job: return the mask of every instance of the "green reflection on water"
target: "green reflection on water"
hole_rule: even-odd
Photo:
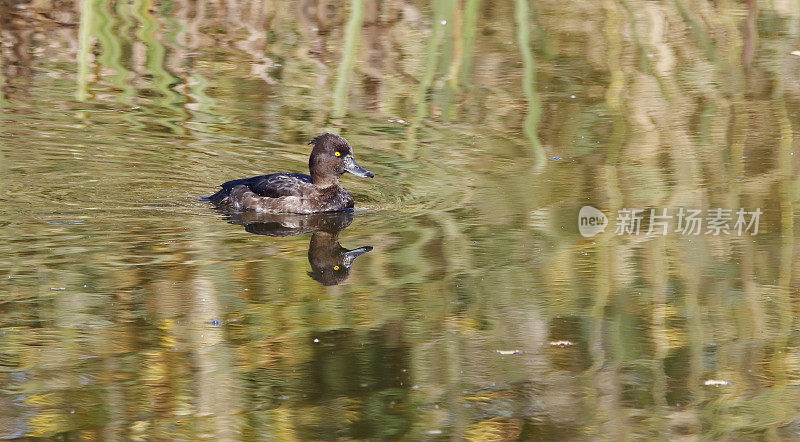
[[[79,33],[78,68],[78,72],[76,98],[80,101],[84,101],[89,97],[88,87],[91,51],[91,40],[96,12],[94,6],[99,2],[95,1],[85,1],[80,4],[81,9]]]
[[[530,140],[536,161],[541,165],[545,162],[545,154],[539,140],[537,127],[540,117],[541,107],[536,89],[536,66],[535,59],[531,50],[529,40],[530,40],[528,10],[528,2],[525,0],[517,0],[516,8],[517,30],[518,43],[522,56],[523,64],[522,87],[528,102],[528,107],[524,125],[526,135]]]
[[[352,0],[350,6],[350,15],[346,26],[345,37],[342,53],[342,59],[339,65],[336,83],[334,90],[333,118],[339,118],[347,114],[347,94],[351,77],[351,71],[353,66],[353,62],[364,14],[364,2],[361,0]]]
[[[0,434],[4,439],[28,436],[123,439],[257,439],[272,434],[298,439],[461,439],[796,438],[798,426],[797,221],[800,187],[798,149],[797,9],[794,5],[723,2],[646,2],[556,3],[455,1],[411,2],[221,2],[92,0],[75,5],[31,3],[12,8],[0,5],[4,44],[0,51],[0,169]],[[199,199],[225,180],[274,171],[306,172],[309,140],[331,124],[353,144],[359,162],[376,174],[374,181],[342,176],[358,208],[337,226],[329,219],[256,219],[219,213]],[[759,235],[615,235],[613,224],[592,239],[580,236],[575,218],[582,205],[598,207],[613,221],[621,208],[762,208]]]

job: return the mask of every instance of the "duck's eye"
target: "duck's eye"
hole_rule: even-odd
[[[332,268],[336,271],[338,271],[340,267],[337,265]],[[339,155],[338,151],[337,153],[337,157]]]
[[[341,156],[341,152],[337,151],[335,152],[335,156],[337,156],[337,157]]]

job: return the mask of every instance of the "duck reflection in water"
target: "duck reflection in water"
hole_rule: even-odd
[[[356,258],[372,250],[371,246],[360,247],[355,249],[347,249],[341,246],[338,239],[339,233],[350,225],[354,217],[353,211],[329,212],[305,215],[295,214],[271,214],[248,211],[241,213],[228,213],[229,221],[233,224],[243,225],[246,231],[255,234],[281,237],[298,235],[313,232],[309,244],[308,257],[312,270],[308,275],[313,279],[326,286],[336,285],[342,283],[348,278],[352,265]]]

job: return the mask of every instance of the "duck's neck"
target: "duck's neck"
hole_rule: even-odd
[[[316,173],[312,169],[311,174],[312,181],[316,187],[326,188],[339,185],[339,177],[336,175],[326,174],[320,173]]]
[[[312,250],[319,251],[323,250],[336,249],[337,253],[340,246],[338,242],[338,232],[328,232],[323,230],[320,230],[313,232],[309,246],[309,254]]]

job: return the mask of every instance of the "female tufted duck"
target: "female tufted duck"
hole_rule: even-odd
[[[250,210],[266,213],[293,213],[304,214],[352,209],[354,205],[353,197],[339,184],[339,177],[346,171],[360,177],[371,177],[375,176],[355,162],[350,144],[342,136],[326,133],[313,139],[309,144],[314,146],[310,155],[309,164],[310,175],[295,173],[276,173],[229,181],[221,185],[222,189],[207,199],[219,207],[235,210]]]

